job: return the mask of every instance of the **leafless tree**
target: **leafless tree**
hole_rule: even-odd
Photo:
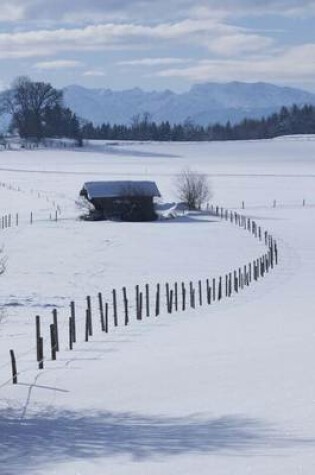
[[[210,185],[206,175],[190,169],[186,168],[178,175],[175,181],[175,185],[177,193],[179,199],[187,204],[189,210],[197,210],[201,209],[202,204],[209,200],[212,196]]]

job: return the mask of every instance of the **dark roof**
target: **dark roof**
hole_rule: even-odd
[[[149,181],[97,181],[93,182],[86,182],[83,186],[81,193],[87,196],[88,199],[99,198],[112,198],[124,196],[137,196],[160,197],[161,195],[155,182]]]

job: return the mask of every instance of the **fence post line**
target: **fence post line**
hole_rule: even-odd
[[[101,326],[101,330],[104,331],[105,331],[104,311],[103,304],[102,294],[100,291],[98,294],[98,299],[100,315]]]
[[[18,377],[17,369],[16,360],[14,352],[14,350],[10,349],[11,366],[12,368],[12,380],[13,384],[17,384],[18,382],[18,380],[17,375]]]

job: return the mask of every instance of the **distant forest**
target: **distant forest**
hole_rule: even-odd
[[[229,122],[224,125],[220,124],[216,124],[205,126],[198,125],[189,120],[186,121],[182,124],[176,124],[172,125],[167,121],[159,123],[152,121],[149,114],[145,114],[133,118],[130,125],[112,125],[108,123],[98,126],[94,126],[92,122],[84,123],[81,127],[81,135],[83,139],[108,140],[174,141],[211,141],[265,139],[272,138],[283,135],[306,134],[315,134],[315,107],[308,105],[300,107],[294,105],[289,108],[283,106],[279,112],[273,114],[266,118],[258,119],[244,119],[240,123],[233,125]]]

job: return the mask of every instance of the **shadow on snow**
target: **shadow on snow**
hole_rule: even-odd
[[[209,454],[252,455],[256,453],[263,456],[267,450],[314,444],[314,440],[283,437],[273,429],[256,420],[233,416],[228,416],[212,419],[199,416],[176,417],[148,416],[131,413],[115,413],[107,412],[89,413],[65,411],[58,412],[48,411],[29,416],[25,419],[20,419],[16,411],[0,411],[0,457],[1,475],[13,475],[22,473],[33,473],[34,469],[46,464],[102,457],[127,456],[137,461],[189,454]]]

